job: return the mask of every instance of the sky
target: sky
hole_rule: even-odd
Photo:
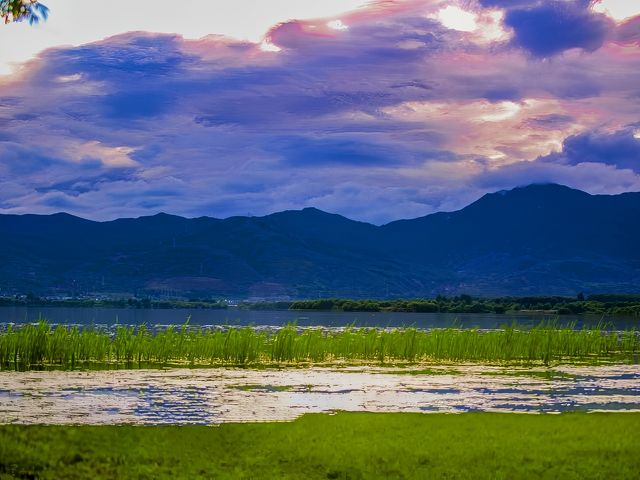
[[[0,26],[0,213],[51,213],[64,211],[97,221],[165,212],[190,217],[204,216],[259,215],[311,206],[375,224],[461,208],[486,193],[533,183],[561,183],[593,193],[640,191],[640,0],[322,0],[188,0],[180,3],[180,11],[157,7],[157,0],[46,0],[50,20],[34,27],[24,23]]]

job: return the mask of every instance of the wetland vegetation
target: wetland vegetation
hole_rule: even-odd
[[[528,415],[479,413],[451,414],[382,414],[341,412],[336,415],[310,414],[291,422],[224,424],[215,428],[200,426],[81,426],[34,426],[0,425],[0,478],[78,479],[83,478],[209,478],[348,479],[391,478],[505,479],[632,479],[640,470],[640,445],[636,440],[640,427],[640,414],[599,414]]]
[[[347,328],[341,329],[299,328],[292,324],[279,329],[271,330],[251,327],[189,328],[186,322],[181,328],[170,327],[151,331],[145,326],[117,326],[115,331],[52,325],[42,321],[18,327],[10,326],[0,334],[0,367],[4,369],[24,369],[51,366],[74,368],[87,364],[100,367],[118,364],[130,367],[149,365],[190,364],[196,366],[235,365],[258,366],[263,365],[356,362],[366,363],[479,362],[535,363],[612,361],[625,363],[637,361],[640,348],[640,336],[636,330],[608,331],[598,326],[578,330],[549,323],[526,329],[513,325],[494,330],[462,329],[453,328],[422,330],[414,328]]]

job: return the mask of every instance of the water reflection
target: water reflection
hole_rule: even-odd
[[[640,411],[640,365],[624,365],[588,367],[556,367],[552,372],[541,367],[532,370],[490,366],[464,365],[455,367],[459,373],[452,373],[451,366],[435,366],[430,374],[416,369],[401,373],[396,369],[377,367],[332,369],[328,368],[247,370],[237,369],[191,369],[51,372],[0,372],[0,423],[89,424],[215,424],[224,422],[290,420],[304,413],[337,411],[408,412],[453,412],[486,411],[543,413],[573,411]]]
[[[600,315],[564,315],[556,318],[545,315],[519,314],[465,314],[431,313],[375,312],[307,312],[282,310],[272,311],[255,311],[233,308],[222,310],[190,309],[132,309],[98,308],[34,307],[0,307],[0,324],[33,322],[44,317],[51,323],[89,325],[96,324],[111,326],[117,323],[129,325],[181,325],[189,316],[191,325],[232,325],[281,326],[294,321],[301,326],[311,326],[342,327],[354,324],[358,326],[374,327],[392,327],[413,326],[421,328],[449,327],[455,325],[466,328],[495,328],[514,322],[524,326],[534,326],[545,320],[553,319],[561,325],[575,324],[578,329],[584,326],[594,326],[604,321],[613,329],[622,330],[640,326],[639,318],[615,316],[604,317]]]

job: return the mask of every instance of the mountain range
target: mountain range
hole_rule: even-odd
[[[379,227],[312,208],[280,212],[261,217],[187,218],[165,214],[98,223],[63,213],[48,215],[0,215],[0,294],[33,292],[40,295],[127,294],[208,298],[427,297],[465,293],[485,296],[595,293],[599,292],[640,293],[640,193],[593,195],[556,184],[534,185],[488,194],[459,211],[433,214],[414,219],[395,221]]]

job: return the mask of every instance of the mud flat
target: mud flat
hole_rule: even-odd
[[[420,368],[347,367],[343,368],[266,369],[262,370],[221,368],[207,369],[178,368],[162,370],[68,371],[0,372],[0,424],[209,424],[292,420],[306,413],[330,413],[338,411],[367,412],[523,412],[612,411],[625,412],[640,411],[640,365],[560,366],[553,368],[523,368],[471,365],[445,365]]]

